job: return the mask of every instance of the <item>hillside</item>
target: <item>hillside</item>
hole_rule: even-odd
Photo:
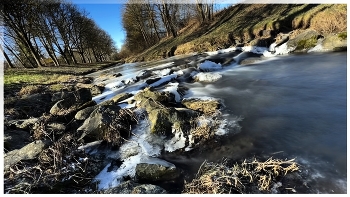
[[[164,39],[159,43],[137,55],[126,59],[127,62],[156,60],[155,59],[163,59],[163,54],[175,49],[174,55],[187,54],[194,52],[213,51],[219,47],[224,48],[246,45],[257,45],[267,47],[274,42],[278,34],[291,32],[293,37],[307,29],[311,29],[315,30],[324,37],[341,33],[346,33],[347,25],[347,4],[238,4],[216,13],[215,17],[210,23],[200,24],[194,21],[184,28],[179,31],[179,36],[175,38],[168,38]]]

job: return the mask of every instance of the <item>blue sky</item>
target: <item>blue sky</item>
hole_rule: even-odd
[[[95,3],[98,1],[94,1],[80,0],[72,0],[72,3],[77,4],[81,8],[85,9],[89,13],[88,17],[94,20],[99,27],[109,33],[118,48],[121,49],[121,45],[122,45],[125,38],[125,33],[122,26],[122,14],[123,4],[119,3]]]

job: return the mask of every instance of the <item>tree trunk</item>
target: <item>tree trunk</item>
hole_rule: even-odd
[[[9,57],[8,56],[4,50],[3,53],[8,64],[10,68],[15,68],[15,67],[12,63]]]

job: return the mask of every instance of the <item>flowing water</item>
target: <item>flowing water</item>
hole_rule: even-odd
[[[232,133],[226,136],[219,147],[195,156],[180,158],[168,158],[168,161],[179,164],[191,174],[195,174],[203,160],[217,161],[224,157],[236,160],[253,157],[288,159],[295,158],[297,162],[305,169],[304,174],[306,190],[297,192],[302,193],[347,193],[347,56],[345,51],[337,53],[321,53],[297,55],[277,56],[253,64],[242,66],[229,66],[218,72],[223,76],[218,81],[209,83],[198,82],[192,83],[183,83],[190,89],[186,97],[207,96],[223,99],[225,106],[222,111],[227,120],[234,119],[240,116],[243,120],[239,122],[241,127],[240,131]],[[149,65],[129,64],[89,75],[95,77],[102,74],[119,72],[126,78],[145,68],[150,68],[160,62]],[[175,60],[175,64],[163,64],[163,68],[175,66],[185,62]],[[123,91],[118,89],[113,94]],[[173,62],[173,58],[167,61]]]
[[[320,54],[292,55],[281,57],[247,66],[240,66],[227,69],[222,73],[223,77],[217,82],[208,84],[202,83],[187,84],[191,91],[190,96],[210,96],[224,99],[225,108],[223,112],[229,114],[227,118],[231,116],[243,116],[240,133],[232,135],[224,141],[221,148],[202,154],[199,160],[207,159],[215,161],[223,157],[227,157],[235,159],[264,155],[279,158],[294,158],[301,164],[310,169],[310,173],[314,186],[309,192],[332,193],[346,193],[347,174],[347,68],[346,53],[324,53]]]

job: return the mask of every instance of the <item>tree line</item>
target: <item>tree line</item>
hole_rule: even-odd
[[[188,25],[191,20],[195,20],[203,23],[212,20],[214,13],[214,0],[197,0],[190,2],[175,0],[128,0],[124,7],[122,17],[123,26],[126,33],[126,37],[121,51],[129,54],[138,53],[158,43],[162,38],[169,37],[177,37],[179,30]]]
[[[0,35],[2,44],[1,50],[4,55],[7,65],[12,68],[19,67],[27,68],[49,66],[59,66],[65,64],[69,65],[81,63],[88,63],[105,61],[110,59],[112,54],[117,53],[114,42],[109,34],[100,28],[93,20],[88,17],[88,13],[84,10],[79,8],[75,5],[61,0],[48,0],[44,1],[36,0],[23,0],[19,1],[7,0],[2,0],[2,5],[0,9],[0,14],[3,30]]]

